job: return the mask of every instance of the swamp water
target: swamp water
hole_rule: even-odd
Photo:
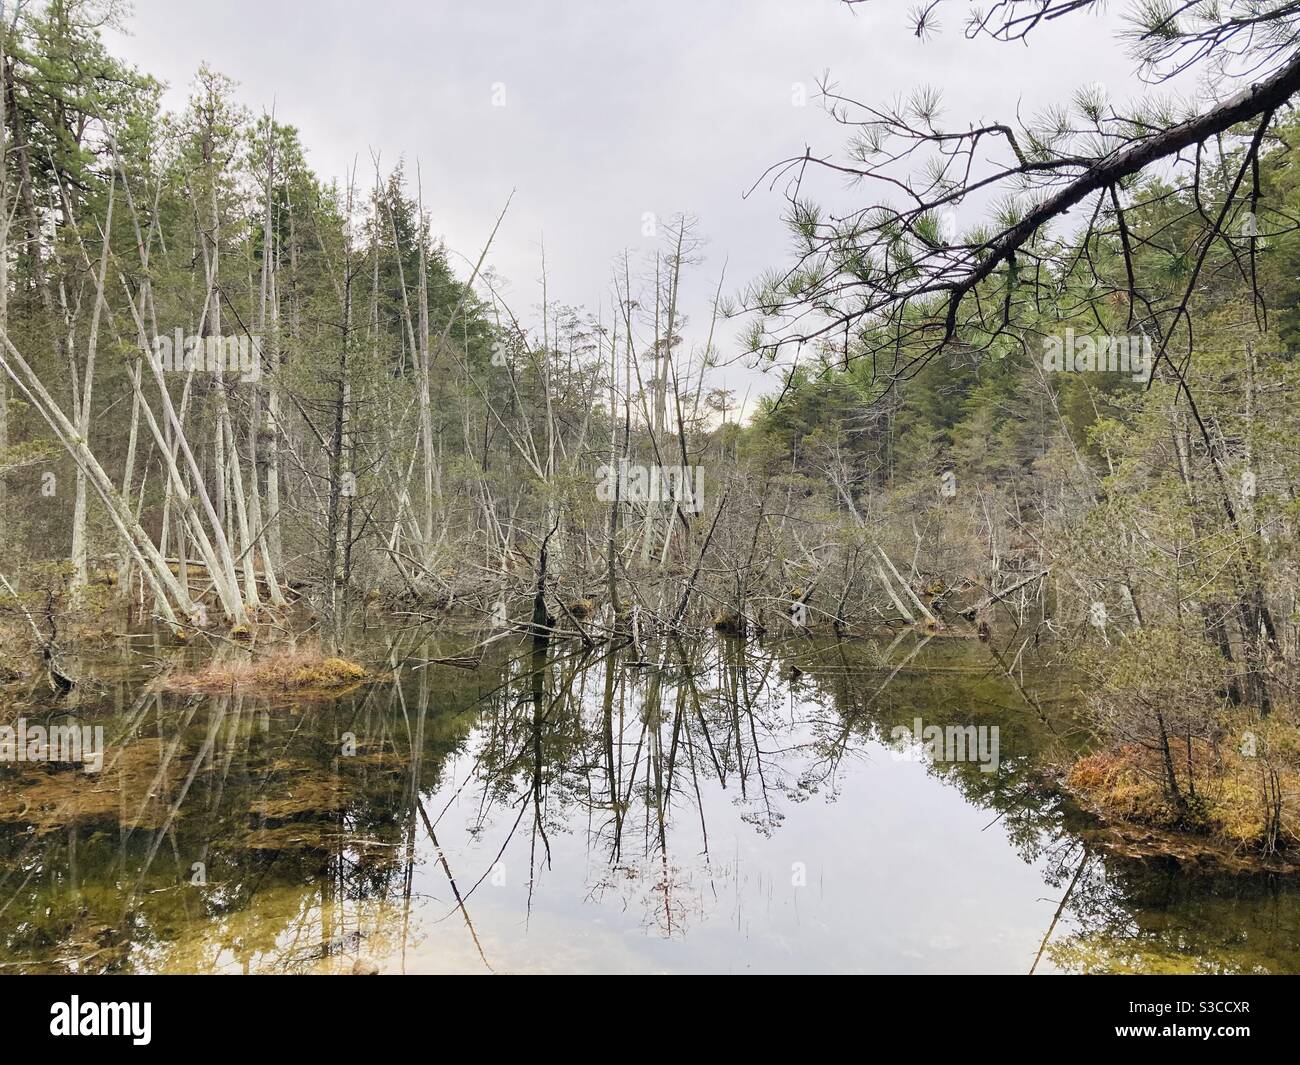
[[[0,972],[189,972],[348,973],[361,958],[385,972],[1300,972],[1300,885],[1260,878],[1194,878],[1167,864],[1100,855],[1037,771],[1046,754],[1078,741],[1065,693],[1026,666],[1025,685],[1045,714],[1034,712],[978,643],[904,636],[841,642],[746,643],[724,637],[647,649],[644,663],[625,648],[496,644],[475,670],[424,663],[458,653],[452,644],[409,633],[384,637],[358,653],[379,678],[333,698],[296,698],[246,690],[213,695],[155,691],[161,659],[182,654],[144,638],[76,663],[85,682],[62,702],[43,695],[5,709],[5,719],[103,726],[108,745],[102,772],[32,762],[0,765]],[[890,741],[919,718],[927,725],[998,727],[997,761],[933,761],[921,747]]]

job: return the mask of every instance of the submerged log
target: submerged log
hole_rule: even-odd
[[[58,665],[51,649],[48,645],[43,648],[42,654],[46,664],[47,673],[51,689],[60,695],[65,695],[76,686],[76,681],[65,673]]]

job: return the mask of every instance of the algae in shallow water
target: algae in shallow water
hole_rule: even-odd
[[[172,747],[157,739],[145,738],[105,753],[105,766],[99,773],[86,773],[80,768],[31,763],[15,763],[0,780],[0,824],[28,824],[40,836],[76,823],[107,819],[127,828],[155,828],[163,824],[168,812],[168,795],[187,769]]]

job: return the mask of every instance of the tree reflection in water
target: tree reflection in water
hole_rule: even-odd
[[[409,631],[386,638],[384,676],[338,699],[295,701],[249,691],[187,696],[155,691],[143,670],[96,662],[112,693],[77,706],[82,723],[103,724],[111,745],[101,774],[24,762],[0,767],[0,959],[7,972],[223,971],[348,972],[357,957],[374,957],[386,971],[511,971],[542,968],[635,969],[1300,971],[1300,905],[1295,891],[1248,878],[1195,879],[1171,866],[1107,857],[1088,847],[1085,825],[1044,782],[1043,765],[1083,738],[1075,735],[1065,694],[1028,668],[1013,684],[976,644],[904,633],[891,640],[763,644],[723,638],[631,648],[521,641],[468,670],[435,663],[448,649]],[[998,771],[971,762],[918,762],[888,744],[895,726],[926,724],[999,727]]]

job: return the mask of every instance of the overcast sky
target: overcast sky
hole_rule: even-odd
[[[114,51],[169,85],[168,106],[183,107],[194,73],[202,61],[237,81],[240,100],[257,114],[274,104],[277,118],[299,127],[312,166],[325,179],[368,168],[374,150],[385,164],[419,161],[434,229],[456,251],[474,259],[512,188],[518,190],[490,259],[520,313],[540,303],[540,249],[544,237],[551,299],[610,312],[610,267],[626,248],[642,258],[655,241],[642,235],[644,215],[696,214],[707,245],[684,290],[687,343],[702,346],[710,299],[725,259],[729,292],[789,259],[778,191],[741,196],[770,164],[811,147],[815,155],[839,149],[845,132],[819,109],[814,84],[825,69],[845,94],[864,101],[885,101],[925,83],[943,89],[949,121],[1010,119],[1068,99],[1080,85],[1097,82],[1121,99],[1140,91],[1110,21],[1084,13],[1036,32],[1029,47],[963,39],[956,2],[936,37],[921,42],[908,31],[907,2],[880,0],[848,9],[836,0],[475,0],[332,0],[136,0],[124,34],[106,34]],[[731,366],[725,383],[742,395],[771,389],[772,380]],[[828,175],[821,179],[828,198],[846,202],[842,186]],[[796,82],[808,86],[808,105],[796,106]]]

